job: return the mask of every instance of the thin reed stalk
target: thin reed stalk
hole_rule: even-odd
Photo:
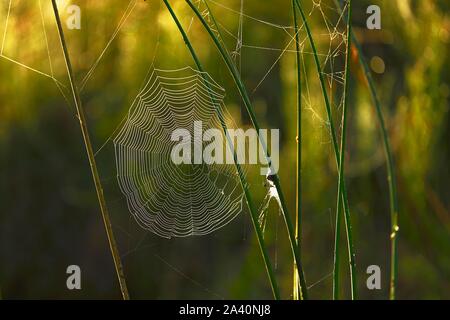
[[[339,246],[341,222],[341,208],[340,203],[342,194],[342,190],[341,186],[344,182],[345,178],[345,172],[344,168],[345,160],[346,136],[347,126],[348,98],[350,71],[351,43],[351,34],[352,26],[351,22],[352,16],[352,1],[348,0],[347,23],[347,44],[346,51],[345,74],[345,78],[343,98],[342,123],[339,168],[339,177],[337,195],[335,239],[334,262],[333,283],[333,298],[338,300],[340,287],[339,278],[340,250]],[[353,244],[352,233],[348,233],[347,242],[348,254],[351,255],[353,250],[352,248]],[[350,264],[351,272],[351,276],[356,275],[355,264]],[[347,217],[346,223],[349,223],[351,217]],[[356,292],[352,292],[352,298],[355,298]],[[353,286],[352,289],[356,289]]]
[[[389,195],[391,218],[391,233],[390,235],[391,245],[390,287],[389,296],[391,300],[395,299],[398,268],[398,254],[397,249],[398,233],[399,229],[398,224],[398,212],[399,212],[395,169],[393,153],[390,145],[389,136],[386,127],[380,101],[377,94],[374,81],[369,67],[364,57],[361,45],[353,32],[351,33],[352,41],[358,53],[359,62],[364,72],[365,79],[367,81],[373,104],[375,108],[382,135],[382,137],[387,165],[387,180],[389,188]],[[342,13],[342,7],[338,0],[334,0],[336,8]]]
[[[322,72],[322,68],[319,59],[315,43],[307,20],[303,10],[298,0],[295,0],[296,5],[300,13],[312,50],[316,68],[319,79],[324,100],[330,129],[330,133],[337,166],[338,170],[339,170],[340,153],[337,140],[335,127],[333,121],[329,99],[324,78]],[[348,204],[347,193],[344,180],[340,186],[342,195],[340,200],[341,206],[343,204],[346,222],[347,243],[350,243],[349,239],[352,240],[352,226],[350,220],[350,213]],[[350,252],[349,256],[351,287],[352,299],[356,298],[356,273],[355,254],[353,249],[353,245],[348,245],[348,251]]]
[[[296,49],[296,60],[297,82],[297,116],[296,139],[296,214],[295,235],[300,257],[302,252],[302,202],[301,195],[302,191],[301,184],[302,150],[302,131],[301,127],[302,113],[302,103],[301,66],[300,47],[298,22],[297,15],[297,11],[295,5],[295,0],[292,0],[292,7],[294,28]],[[297,267],[294,261],[293,272],[293,300],[299,300],[300,294],[299,290],[300,290]]]
[[[215,104],[217,109],[218,114],[222,129],[227,137],[228,145],[234,156],[234,161],[247,203],[248,204],[253,225],[257,238],[258,243],[272,290],[275,299],[279,301],[280,297],[279,289],[269,257],[267,248],[266,248],[261,228],[258,222],[258,214],[250,193],[246,179],[241,167],[237,160],[237,156],[235,152],[231,141],[229,137],[226,124],[221,107],[220,105]],[[188,49],[198,69],[202,74],[205,83],[209,90],[212,90],[205,76],[204,70],[198,57],[188,37],[171,6],[168,0],[163,0],[174,21],[177,26]],[[214,101],[212,97],[210,101]]]
[[[258,133],[258,138],[261,145],[264,150],[265,155],[270,168],[271,166],[270,154],[268,151],[265,142],[259,134],[259,127],[249,96],[238,71],[229,53],[221,40],[220,32],[218,36],[211,28],[197,8],[192,2],[191,0],[185,0],[200,21],[215,44],[232,76],[242,98],[247,112],[252,122],[253,126]],[[281,211],[285,223],[292,252],[297,268],[301,286],[301,299],[307,299],[307,289],[298,247],[295,238],[295,231],[287,207],[283,192],[282,191],[278,174],[274,173],[273,176],[273,181],[278,194],[281,206]],[[215,29],[219,31],[213,15],[205,1],[207,8],[207,13],[215,25]]]
[[[56,0],[52,0],[52,4],[56,21],[60,41],[63,53],[74,103],[76,107],[77,113],[86,150],[97,195],[105,228],[107,235],[110,249],[113,259],[123,299],[125,300],[129,300],[129,295],[123,270],[122,264],[111,225],[110,218],[105,199],[102,186],[99,175],[91,142],[84,112],[81,102],[78,89],[74,81],[74,77],[71,63],[57,7]]]

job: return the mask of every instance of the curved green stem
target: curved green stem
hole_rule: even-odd
[[[345,79],[343,99],[342,124],[339,167],[339,177],[337,195],[336,222],[334,259],[333,290],[333,299],[339,299],[339,275],[340,253],[339,245],[340,235],[341,213],[341,209],[340,202],[342,194],[342,189],[341,187],[344,182],[345,176],[344,163],[345,165],[345,153],[346,141],[347,121],[348,99],[351,47],[351,27],[352,29],[351,21],[352,13],[351,0],[348,1],[347,23],[347,44],[346,51],[345,74]],[[348,254],[351,256],[353,251],[353,242],[352,233],[350,231],[347,238],[347,246],[349,250]],[[350,264],[351,272],[350,274],[352,278],[356,273],[355,266],[354,264]],[[355,288],[356,287],[352,286],[352,298],[354,299],[356,295]],[[349,224],[350,218],[349,215],[346,219],[346,223]],[[351,231],[351,225],[346,227]]]
[[[247,112],[252,122],[253,126],[257,131],[259,141],[264,151],[269,167],[271,167],[270,155],[267,149],[265,141],[259,134],[259,127],[249,96],[238,71],[230,55],[219,38],[220,34],[216,35],[197,8],[190,0],[185,0],[198,18],[210,36],[220,53],[232,76],[242,98]],[[275,173],[273,176],[274,184],[279,196],[283,218],[287,229],[289,241],[294,259],[297,266],[301,287],[302,298],[307,300],[307,289],[298,247],[295,240],[295,234],[291,218],[289,215],[286,203],[281,187],[278,175]],[[214,24],[216,24],[212,12],[208,9],[208,14],[212,19]],[[217,25],[216,28],[218,30]]]
[[[380,101],[378,97],[370,69],[364,57],[362,48],[354,33],[352,31],[352,41],[358,52],[359,62],[364,72],[364,75],[368,84],[373,104],[375,108],[382,135],[382,137],[387,164],[387,180],[389,188],[390,207],[391,217],[391,235],[390,233],[391,247],[390,296],[391,300],[395,298],[398,268],[398,254],[397,249],[398,233],[399,229],[398,224],[398,213],[399,211],[394,160],[392,150],[390,145],[389,136],[386,127]],[[342,8],[338,0],[334,0],[337,9],[342,13]]]
[[[74,81],[74,77],[70,59],[57,7],[56,0],[52,0],[53,9],[57,25],[58,33],[62,48],[73,98],[75,104],[80,125],[85,146],[98,199],[104,224],[108,239],[110,249],[113,259],[123,299],[125,300],[129,300],[129,295],[124,274],[121,260],[112,228],[110,218],[105,199],[102,186],[99,175],[91,142],[83,108],[81,102],[78,89]]]
[[[237,160],[237,156],[232,143],[229,137],[225,120],[222,111],[221,106],[215,104],[224,134],[227,136],[228,146],[233,153],[234,157],[234,161],[247,203],[249,207],[253,226],[256,234],[258,243],[263,259],[274,297],[276,300],[280,299],[280,295],[278,286],[264,241],[263,236],[258,220],[258,215],[247,184],[245,176]],[[205,77],[204,70],[196,53],[189,39],[171,6],[168,0],[163,0],[167,8],[179,30],[188,49],[198,69],[202,74],[204,78],[204,81],[209,90],[212,90],[209,83]]]
[[[296,215],[295,234],[297,245],[299,249],[299,253],[301,258],[302,238],[302,221],[301,180],[302,150],[302,132],[301,128],[302,110],[301,111],[302,103],[301,71],[300,43],[299,38],[299,32],[297,14],[295,6],[295,0],[292,0],[292,7],[294,28],[296,48],[296,60],[297,82],[297,124],[296,145],[297,149],[296,162]],[[294,300],[298,300],[300,296],[299,288],[300,290],[297,268],[294,262],[293,271],[293,296]]]
[[[322,70],[317,51],[313,37],[307,20],[303,10],[298,0],[294,0],[300,13],[313,53],[314,60],[318,75],[325,104],[330,130],[334,153],[338,170],[339,170],[340,153],[337,140],[335,127],[333,121],[331,110],[331,106],[329,100],[324,78],[322,72]],[[350,214],[345,183],[343,180],[340,186],[342,195],[341,204],[343,205],[345,214],[347,238],[351,240],[351,235],[352,231],[350,219]],[[356,272],[355,255],[353,249],[353,244],[348,249],[350,253],[349,255],[349,259],[351,278],[351,289],[353,298],[355,298],[356,288]]]

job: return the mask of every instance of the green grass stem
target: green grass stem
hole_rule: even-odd
[[[57,6],[56,0],[52,0],[52,4],[56,21],[60,41],[67,70],[71,90],[74,103],[75,104],[85,146],[98,199],[111,253],[114,261],[115,269],[118,279],[123,299],[125,300],[129,300],[129,296],[120,256],[116,243],[105,198],[97,167],[86,120],[78,89],[74,81],[74,77],[71,63]]]
[[[398,251],[397,247],[399,226],[398,228],[398,214],[399,210],[394,159],[392,150],[390,145],[389,136],[387,131],[380,101],[377,94],[375,84],[369,67],[366,61],[360,44],[354,33],[352,31],[352,41],[358,53],[359,62],[364,72],[364,75],[367,81],[373,104],[375,108],[381,132],[387,164],[387,180],[389,188],[389,195],[391,218],[391,230],[390,239],[391,243],[390,262],[390,282],[389,297],[392,301],[396,296],[396,288],[398,269]],[[336,6],[339,11],[342,12],[342,7],[338,0],[334,0]]]
[[[296,150],[296,212],[295,235],[300,257],[302,253],[302,204],[301,193],[302,195],[301,180],[302,154],[302,131],[301,127],[302,115],[302,88],[301,79],[302,81],[301,72],[301,59],[298,22],[297,11],[295,5],[295,0],[292,0],[292,8],[294,28],[296,49],[296,65],[297,87],[297,105]],[[293,272],[293,296],[294,300],[298,300],[300,297],[300,288],[297,268],[294,261]]]
[[[340,153],[337,140],[335,127],[333,121],[331,110],[331,106],[328,95],[324,78],[322,72],[322,68],[319,59],[315,43],[305,14],[298,0],[294,0],[300,13],[312,50],[316,68],[319,79],[324,100],[330,129],[330,133],[337,166],[338,170],[339,170]],[[350,220],[350,214],[345,184],[344,180],[340,186],[342,196],[341,205],[343,205],[345,214],[347,238],[352,240],[352,228]],[[355,254],[353,250],[353,245],[350,245],[348,249],[350,253],[349,257],[352,299],[356,297],[356,276],[355,272],[356,268],[355,259]]]
[[[339,177],[337,194],[336,219],[334,267],[333,280],[333,299],[339,299],[339,276],[340,254],[339,243],[340,239],[341,217],[341,208],[340,203],[342,194],[342,190],[341,186],[344,182],[345,178],[345,171],[344,169],[345,159],[346,137],[347,125],[348,99],[351,55],[351,35],[352,25],[351,21],[352,17],[352,5],[351,0],[348,0],[347,23],[347,42],[346,51],[345,74],[345,78],[343,99],[342,124],[339,167]],[[349,250],[348,254],[351,255],[354,250],[352,247],[353,243],[352,233],[350,231],[347,238],[347,247]],[[350,274],[352,278],[356,273],[355,266],[354,264],[350,264],[351,272]],[[356,290],[355,286],[352,286],[352,300],[356,297]],[[347,216],[346,223],[350,223],[350,217]]]

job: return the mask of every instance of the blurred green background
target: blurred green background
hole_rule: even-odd
[[[5,33],[9,0],[0,0],[0,35],[5,35],[0,66],[0,283],[3,298],[121,298],[74,107],[70,99],[66,101],[49,74],[66,86],[68,82],[50,1],[29,1],[13,0]],[[450,5],[448,1],[375,0],[354,2],[353,25],[374,75],[395,156],[400,209],[400,230],[398,299],[450,299],[450,193],[449,189],[450,89]],[[174,299],[271,298],[270,290],[247,210],[227,226],[208,236],[182,239],[162,239],[140,228],[131,216],[115,179],[114,145],[110,142],[96,155],[132,298]],[[162,1],[101,1],[73,0],[81,9],[81,30],[64,29],[77,80],[79,84],[108,43],[128,6],[134,8],[93,72],[81,94],[95,150],[99,149],[120,124],[152,64],[161,69],[175,69],[194,64]],[[360,298],[385,299],[388,295],[390,218],[384,153],[375,111],[354,51],[351,70],[348,143],[346,162],[348,191],[353,222]],[[292,20],[291,1],[262,1],[244,0],[243,47],[237,60],[262,128],[281,128],[281,182],[293,215],[295,207],[295,154],[296,78],[294,44],[288,34]],[[334,157],[324,120],[325,110],[308,42],[304,40],[303,53],[305,71],[303,105],[303,261],[311,298],[331,299],[335,204],[337,181]],[[335,116],[339,119],[342,85],[339,79],[345,46],[339,41],[346,29],[330,1],[304,1],[330,84]],[[206,69],[227,91],[226,104],[236,123],[243,127],[250,125],[228,71],[210,39],[184,1],[171,1]],[[265,238],[268,243],[284,298],[291,298],[292,262],[283,222],[274,200],[269,209]],[[226,8],[210,1],[230,50],[235,50],[241,0],[221,1]],[[72,264],[80,265],[82,272],[82,291],[69,291],[66,287],[66,267]],[[366,9],[371,3],[381,6],[382,30],[366,30]],[[382,289],[370,291],[366,286],[366,267],[374,264],[382,268]],[[265,196],[264,182],[254,169],[249,171],[249,183],[259,204]],[[342,273],[344,297],[349,297],[347,263],[343,257]],[[45,74],[27,69],[7,59],[12,59]],[[63,22],[69,15],[61,9]]]

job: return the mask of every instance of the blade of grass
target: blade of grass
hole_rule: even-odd
[[[296,214],[295,235],[300,257],[301,257],[302,239],[302,221],[301,180],[302,154],[302,133],[301,129],[302,109],[302,97],[301,74],[300,46],[297,13],[294,0],[292,0],[292,7],[294,27],[296,50],[296,60],[297,82],[297,125],[296,132],[297,130],[296,142],[297,146],[296,165]],[[294,300],[299,300],[300,294],[300,288],[297,268],[294,261],[293,272],[293,296]]]
[[[397,249],[398,233],[399,229],[398,224],[398,213],[399,211],[394,160],[392,150],[390,145],[389,136],[386,127],[380,101],[377,94],[374,81],[369,67],[364,57],[361,45],[353,32],[352,33],[352,41],[358,53],[359,62],[364,72],[364,75],[367,81],[373,104],[375,108],[382,135],[382,137],[387,164],[387,180],[389,188],[390,209],[391,215],[391,236],[390,234],[391,245],[390,298],[391,300],[395,299],[395,295],[398,269],[398,254]],[[342,7],[338,0],[334,0],[335,5],[340,12],[342,12]]]
[[[351,22],[352,16],[352,1],[348,0],[347,23],[347,44],[346,51],[345,74],[345,79],[343,99],[342,122],[342,126],[340,150],[339,171],[339,177],[337,195],[336,220],[335,240],[334,261],[333,284],[333,299],[339,299],[339,274],[340,252],[339,246],[341,218],[341,208],[340,204],[342,193],[341,187],[344,182],[345,176],[344,164],[345,160],[346,134],[347,124],[348,96],[349,86],[350,61],[351,51],[351,34],[352,26]],[[351,255],[353,251],[353,243],[352,234],[350,231],[347,237],[347,247],[349,250],[349,255]],[[350,264],[351,272],[351,276],[356,275],[355,264]],[[351,221],[349,216],[346,220],[347,225]],[[355,298],[356,292],[352,292],[352,298]],[[355,291],[355,287],[351,288]]]
[[[309,25],[303,10],[298,0],[294,0],[299,11],[311,46],[316,67],[326,108],[327,116],[330,128],[330,133],[338,171],[340,166],[339,165],[340,153],[337,141],[335,126],[334,126],[328,94],[326,88],[325,81],[323,77],[321,64],[320,63],[316,47]],[[341,188],[342,197],[341,202],[344,208],[346,223],[346,231],[348,239],[352,239],[352,226],[350,220],[350,213],[348,203],[345,181],[342,181]],[[351,285],[352,298],[356,298],[356,271],[355,256],[353,248],[353,245],[348,245],[348,251],[350,252],[349,257]]]
[[[278,286],[269,257],[267,249],[263,238],[263,234],[258,221],[258,215],[247,184],[245,176],[243,173],[242,169],[237,160],[237,155],[233,149],[233,145],[228,134],[226,123],[222,111],[221,106],[216,105],[218,114],[222,129],[227,137],[228,145],[234,156],[234,161],[247,203],[249,207],[253,225],[256,234],[259,247],[262,255],[266,270],[275,300],[280,300],[280,295]],[[167,8],[179,30],[184,41],[198,69],[202,74],[204,78],[204,81],[209,90],[212,90],[206,78],[202,65],[189,39],[171,6],[168,0],[163,0]],[[210,99],[214,102],[213,98]]]
[[[66,66],[74,103],[76,107],[77,113],[85,146],[98,199],[104,224],[108,239],[110,249],[113,259],[123,299],[128,301],[129,295],[123,270],[122,264],[111,225],[109,214],[103,192],[103,190],[98,171],[86,121],[84,112],[78,90],[74,81],[74,77],[72,68],[61,23],[56,2],[56,0],[52,0],[52,4],[56,21],[60,41]]]
[[[270,154],[267,149],[265,142],[259,134],[259,127],[249,96],[238,71],[229,53],[224,46],[220,38],[219,40],[220,34],[216,35],[197,8],[190,0],[185,0],[186,2],[193,11],[200,21],[213,41],[220,53],[231,74],[241,96],[245,107],[254,127],[258,133],[258,138],[261,145],[264,150],[265,155],[270,168],[271,166]],[[300,279],[302,298],[307,300],[307,289],[299,252],[297,244],[295,240],[295,234],[293,225],[287,207],[283,192],[282,191],[278,174],[273,174],[273,181],[278,194],[281,206],[281,210],[286,227],[291,248],[294,259],[297,266],[298,274]],[[219,30],[214,17],[206,2],[204,2],[207,8],[208,14],[211,19],[216,26],[215,30]]]

